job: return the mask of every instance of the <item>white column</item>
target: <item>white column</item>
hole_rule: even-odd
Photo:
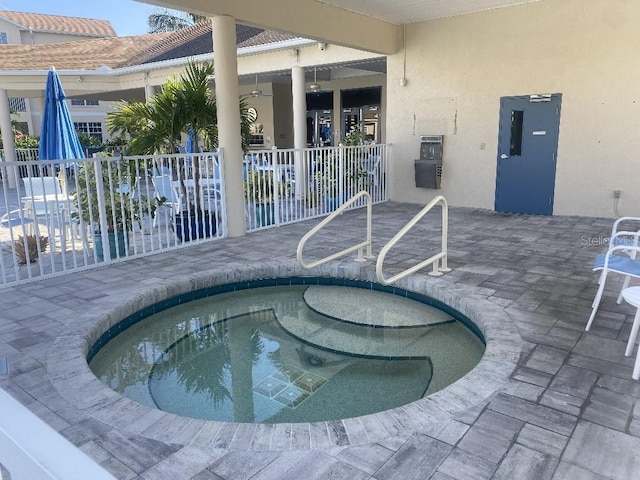
[[[227,16],[217,16],[212,18],[212,24],[215,73],[215,91],[217,107],[219,146],[223,149],[225,193],[228,230],[228,237],[244,236],[246,232],[245,223],[242,162],[243,158],[243,153],[241,140],[237,62],[236,27],[235,18]]]
[[[156,91],[156,86],[152,85],[149,85],[145,83],[145,102],[149,102],[150,98],[154,96],[157,90]]]
[[[36,130],[39,136],[41,132],[42,121],[44,113],[45,98],[44,97],[45,92],[43,90],[42,96],[35,98],[35,103],[38,109],[38,121],[37,125],[33,125],[33,129],[30,131],[31,135],[35,135]],[[33,117],[34,119],[33,111],[31,111],[31,115],[32,123],[33,124]],[[30,104],[33,105],[33,103]]]
[[[302,149],[306,147],[306,104],[305,79],[304,68],[295,65],[292,69],[292,85],[293,107],[294,149]]]
[[[8,95],[7,91],[4,89],[0,89],[0,130],[3,142],[4,162],[16,162],[16,157],[14,136],[11,124],[11,119]],[[13,166],[6,168],[8,186],[11,188],[16,188],[16,170]]]
[[[306,130],[306,105],[305,78],[304,69],[299,66],[294,66],[291,73],[292,78],[293,115],[294,147],[296,151],[295,158],[295,176],[296,180],[295,187],[295,192],[296,198],[301,198],[305,195],[304,188],[306,184],[304,172],[305,172],[303,161],[303,150],[306,146],[307,133]]]

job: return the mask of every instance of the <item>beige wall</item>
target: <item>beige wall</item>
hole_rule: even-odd
[[[407,26],[406,86],[400,87],[404,60],[402,53],[388,57],[387,96],[387,141],[393,144],[392,185],[391,193],[393,200],[425,203],[438,193],[444,194],[452,205],[494,208],[499,101],[502,96],[542,93],[562,93],[554,214],[613,216],[612,190],[623,190],[618,210],[624,215],[640,215],[640,63],[637,52],[640,41],[640,4],[634,0],[608,0],[589,0],[587,9],[583,0],[544,0],[539,2]],[[446,135],[442,191],[415,189],[413,162],[418,155],[420,134],[442,134]]]
[[[265,146],[259,148],[271,148],[274,144],[274,104],[277,100],[273,91],[271,83],[258,83],[258,88],[263,91],[264,96],[256,97],[251,97],[250,92],[257,87],[255,84],[240,87],[239,92],[242,97],[246,98],[247,105],[255,108],[258,114],[258,118],[256,123],[263,125],[263,133],[265,141]]]
[[[7,33],[7,38],[8,44],[20,44],[20,30],[13,24],[4,20],[0,19],[0,32]]]
[[[23,30],[21,33],[22,45],[41,44],[46,44],[68,42],[73,42],[96,38],[95,36],[59,33],[54,32],[50,33],[46,32],[33,32],[33,37],[28,30]]]
[[[265,147],[269,147],[274,145],[280,148],[294,148],[293,127],[293,107],[292,86],[290,82],[285,84],[274,84],[273,87],[274,98],[279,99],[274,104],[273,118],[274,124],[272,127],[273,135],[271,143],[265,136]]]

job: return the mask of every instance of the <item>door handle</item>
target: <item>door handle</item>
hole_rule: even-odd
[[[500,157],[500,159],[505,160],[503,159],[508,159],[509,157],[509,156],[503,153]]]

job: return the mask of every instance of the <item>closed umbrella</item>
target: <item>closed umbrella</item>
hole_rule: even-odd
[[[66,97],[59,77],[55,69],[51,67],[47,78],[43,116],[42,117],[39,156],[39,160],[56,160],[79,159],[84,158],[83,151],[72,121],[65,101]]]

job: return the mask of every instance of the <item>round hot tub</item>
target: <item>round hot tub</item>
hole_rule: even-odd
[[[138,403],[186,417],[225,422],[262,423],[290,423],[326,421],[372,414],[406,405],[449,386],[477,365],[485,349],[484,340],[478,328],[461,313],[429,297],[368,282],[351,281],[349,287],[342,281],[296,277],[229,284],[190,292],[153,305],[131,315],[109,329],[89,351],[88,359],[92,370],[106,385]]]
[[[506,310],[487,300],[488,291],[422,275],[412,275],[387,288],[375,283],[375,271],[355,265],[331,264],[318,269],[314,277],[293,263],[278,261],[231,264],[146,283],[98,301],[81,316],[73,319],[47,355],[47,372],[58,393],[87,416],[125,433],[180,445],[206,445],[234,450],[290,450],[366,444],[418,433],[432,434],[457,424],[458,417],[479,406],[508,383],[521,354],[522,339]],[[135,329],[145,331],[147,321],[160,324],[182,303],[198,308],[172,324],[176,327],[161,340],[158,333],[137,339],[137,347],[125,354],[119,366],[97,366],[108,351],[119,349],[111,340],[133,343]],[[255,396],[279,403],[295,415],[327,398],[333,402],[326,420],[278,422],[281,414],[255,402]],[[279,312],[270,302],[248,300],[277,285],[298,288],[295,310],[306,310],[307,321],[295,320],[284,305]],[[358,392],[363,406],[381,411],[350,417],[331,413],[342,407],[328,388],[332,382],[342,386],[341,393]],[[444,340],[429,350],[416,351],[424,337],[437,337],[451,329],[462,329],[466,337],[459,349],[444,348]],[[401,366],[395,386],[380,387],[371,375],[384,375],[383,364]],[[214,356],[223,359],[216,382],[189,369],[199,363],[207,367]],[[210,408],[213,397],[240,421],[214,420]],[[197,306],[217,298],[232,306],[213,314]],[[417,400],[400,398],[395,407],[382,403],[397,398],[395,390],[411,391]],[[199,403],[208,396],[204,414],[189,413],[181,409]],[[235,332],[243,330],[265,334],[236,342]],[[346,373],[367,371],[362,384],[354,378],[347,380]],[[109,385],[130,385],[114,390],[101,381],[89,367],[89,362]],[[353,330],[367,331],[368,339],[354,340]],[[362,360],[381,362],[371,369],[355,363]],[[287,343],[270,337],[277,330],[286,335]],[[447,380],[443,375],[447,369],[461,369]],[[226,403],[241,393],[245,403]],[[331,294],[317,287],[342,287]],[[213,350],[201,357],[200,353],[207,343]],[[327,322],[340,334],[328,334]],[[232,291],[239,295],[240,301],[230,299]],[[282,355],[287,351],[293,354],[287,361]],[[144,365],[130,371],[129,364]],[[384,312],[381,304],[394,306]],[[437,316],[425,315],[425,307]],[[373,298],[376,291],[387,294]],[[185,391],[197,393],[185,398]],[[342,293],[357,301],[347,301]],[[332,366],[333,372],[320,371]],[[176,382],[181,375],[186,381]]]

